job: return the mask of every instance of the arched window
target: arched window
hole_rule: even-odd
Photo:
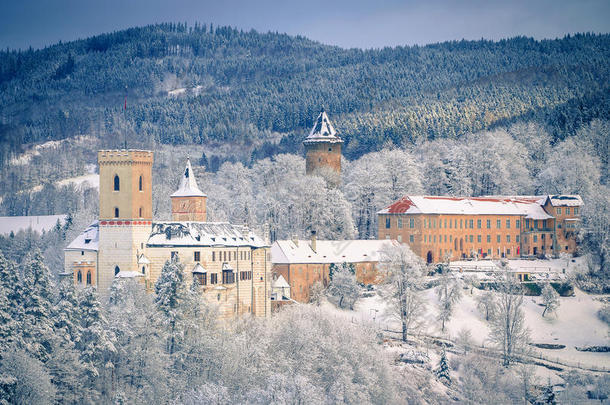
[[[86,283],[87,285],[91,285],[91,273],[92,272],[88,271],[86,277]]]
[[[141,269],[143,275],[144,273],[145,275],[145,266],[142,266],[142,271]]]
[[[143,191],[143,179],[141,175],[139,178],[139,191]]]
[[[115,266],[115,268],[114,272],[115,276],[120,272],[120,270],[119,266]]]
[[[119,217],[119,209],[120,208],[116,207],[114,209],[114,217],[117,218]]]
[[[115,175],[114,178],[114,191],[119,191],[120,189],[120,180],[118,175]]]
[[[139,217],[142,218],[143,214],[142,216],[143,212],[143,208],[141,206],[139,209]]]
[[[78,283],[82,283],[82,274],[80,270],[77,273],[77,281]]]

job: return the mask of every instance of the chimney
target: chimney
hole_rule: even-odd
[[[316,235],[316,231],[314,230],[312,230],[311,233],[311,247],[314,252],[317,253]]]

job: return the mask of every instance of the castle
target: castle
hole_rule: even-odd
[[[189,160],[182,175],[179,189],[171,195],[172,221],[152,221],[152,175],[153,153],[147,150],[99,150],[98,157],[100,182],[99,197],[99,218],[65,248],[65,271],[72,274],[77,286],[96,286],[101,296],[108,296],[114,278],[137,278],[151,291],[166,261],[178,258],[190,276],[186,280],[199,283],[204,294],[218,303],[220,319],[228,319],[247,313],[257,317],[270,315],[271,262],[269,245],[246,227],[218,222],[207,222],[206,211],[207,196],[199,189]]]

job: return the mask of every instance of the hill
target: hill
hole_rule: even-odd
[[[418,46],[363,50],[328,46],[301,37],[275,33],[244,32],[228,27],[166,23],[116,32],[36,50],[0,52],[0,135],[1,143],[0,167],[25,144],[93,134],[103,146],[118,147],[127,133],[130,145],[150,146],[155,143],[226,145],[244,162],[284,151],[295,152],[321,105],[326,106],[345,140],[345,155],[352,159],[390,143],[402,146],[433,138],[457,138],[466,133],[523,120],[533,120],[545,125],[555,140],[563,139],[594,118],[610,118],[610,35],[581,34],[554,40],[536,40],[520,37],[499,41],[460,41]]]

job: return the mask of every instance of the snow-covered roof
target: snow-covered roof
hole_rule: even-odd
[[[187,159],[186,167],[181,178],[179,189],[170,196],[173,197],[183,197],[202,196],[206,196],[198,187],[194,173],[191,166],[190,159]]]
[[[192,271],[190,272],[194,273],[203,274],[207,273],[206,269],[199,263],[197,263],[194,267]]]
[[[343,141],[338,137],[336,132],[325,111],[322,109],[309,135],[305,140],[304,143],[315,142],[321,142],[342,143]]]
[[[241,246],[262,247],[268,246],[265,241],[245,226],[235,225],[222,222],[178,222],[168,221],[166,222],[156,222],[152,224],[152,231],[147,243],[147,247],[164,246],[218,246],[237,247]]]
[[[0,234],[10,234],[11,231],[15,233],[21,230],[25,230],[30,229],[37,232],[42,233],[43,231],[47,231],[51,229],[56,225],[58,220],[62,226],[63,225],[68,215],[47,215],[43,216],[6,216],[0,217]]]
[[[272,283],[272,288],[290,288],[290,286],[282,275],[278,275],[280,276]]]
[[[377,214],[453,214],[476,215],[519,215],[529,219],[549,219],[553,217],[546,212],[539,202],[539,197],[532,196],[498,197],[460,197],[438,196],[405,196],[384,209],[380,210]]]
[[[345,262],[352,263],[358,262],[379,261],[379,252],[385,247],[399,244],[392,240],[320,240],[316,241],[316,251],[312,250],[311,240],[298,240],[296,244],[294,240],[277,240],[271,247],[272,264],[313,263],[341,263]]]
[[[64,249],[68,251],[71,250],[81,250],[96,251],[98,250],[99,234],[99,225],[97,220],[92,223],[80,234]]]
[[[550,199],[552,206],[582,206],[583,202],[580,195],[549,195],[548,198]]]
[[[150,264],[150,260],[143,254],[140,254],[138,258],[138,264]]]
[[[120,272],[115,275],[115,278],[130,278],[143,277],[145,276],[141,273],[137,271],[118,271]]]

